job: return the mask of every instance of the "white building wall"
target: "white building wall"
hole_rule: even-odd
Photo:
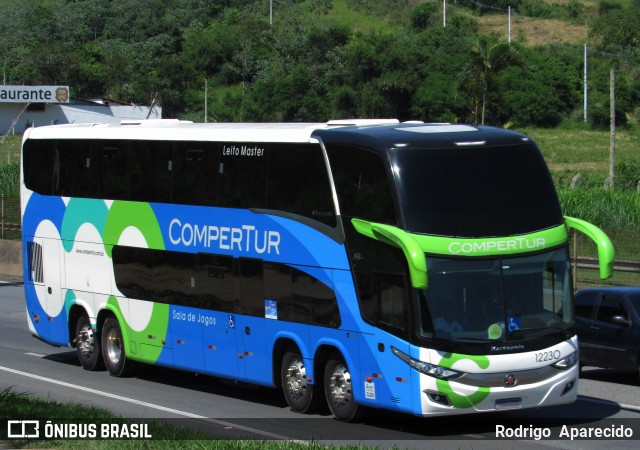
[[[79,104],[44,104],[44,111],[24,111],[12,128],[13,121],[17,118],[24,107],[24,104],[8,103],[0,103],[0,135],[6,133],[11,134],[15,133],[20,134],[27,128],[33,126],[41,126],[55,124],[82,123],[118,123],[123,120],[133,120],[146,119],[158,119],[162,119],[162,110],[161,106],[155,106],[150,115],[148,106],[103,105],[95,104],[91,105]]]

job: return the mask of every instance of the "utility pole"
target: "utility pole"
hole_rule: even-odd
[[[273,0],[270,0],[270,25],[272,25],[273,21]]]
[[[584,47],[584,102],[583,115],[584,123],[587,123],[587,118],[588,96],[588,68],[587,49],[587,45],[585,42]]]
[[[511,43],[511,6],[508,6],[508,43]]]
[[[207,123],[208,111],[208,80],[205,76],[205,90],[204,109],[204,122]]]
[[[610,154],[610,166],[608,184],[607,188],[611,189],[614,187],[615,165],[615,137],[616,133],[615,116],[615,69],[612,67],[610,71],[610,125],[611,131]]]
[[[443,27],[446,27],[446,0],[443,0]]]

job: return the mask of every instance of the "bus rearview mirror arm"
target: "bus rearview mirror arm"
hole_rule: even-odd
[[[426,289],[428,285],[427,265],[425,254],[420,245],[409,233],[394,226],[369,222],[355,218],[351,220],[354,227],[360,234],[390,245],[400,248],[403,252],[408,263],[412,286],[417,289]]]
[[[604,280],[610,278],[613,274],[613,269],[615,254],[613,245],[608,236],[599,228],[594,225],[582,220],[574,218],[568,216],[564,216],[565,223],[568,228],[572,228],[586,235],[594,241],[597,247],[600,272],[600,278]]]

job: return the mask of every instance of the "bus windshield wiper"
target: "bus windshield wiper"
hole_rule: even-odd
[[[554,330],[561,333],[566,340],[570,339],[572,336],[567,329],[559,326],[548,325],[550,326],[538,327],[523,328],[516,330],[509,333],[509,337],[514,337],[518,336],[522,333],[526,332],[548,330]]]
[[[450,339],[446,339],[443,343],[435,348],[436,351],[441,349],[451,344],[460,343],[490,343],[501,342],[498,340],[488,338],[470,337],[451,337]]]

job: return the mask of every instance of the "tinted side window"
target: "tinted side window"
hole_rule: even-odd
[[[51,195],[54,189],[54,174],[55,168],[54,164],[55,148],[55,141],[28,140],[24,145],[23,154],[23,159],[24,181],[27,188],[44,195]],[[59,177],[59,159],[57,165],[58,169],[56,175],[55,184],[57,184]]]
[[[264,285],[263,264],[261,260],[257,260],[244,258],[239,258],[238,263],[237,279],[238,281],[238,303],[236,312],[253,316],[264,317],[265,310],[264,301],[265,297],[264,290]]]
[[[392,192],[384,162],[381,157],[374,153],[360,148],[336,145],[329,145],[327,150],[336,187],[342,216],[355,217],[371,221],[397,225]]]
[[[361,310],[362,314],[368,321],[393,334],[402,337],[408,336],[408,305],[406,279],[405,275],[384,273],[358,273],[357,279]]]
[[[223,207],[244,208],[266,208],[267,169],[268,161],[267,147],[263,144],[220,144],[218,150],[220,156],[218,170],[218,205]]]
[[[130,146],[129,142],[123,141],[103,142],[97,141],[93,143],[92,160],[96,162],[100,165],[100,170],[95,164],[91,166],[92,180],[99,180],[99,184],[98,189],[92,189],[89,195],[100,198],[113,199],[121,199],[128,200],[130,197],[129,189],[130,181]],[[98,163],[97,159],[101,159]]]
[[[187,306],[198,306],[198,299],[199,295],[195,289],[196,285],[195,280],[195,268],[197,264],[197,255],[188,253],[167,251],[152,251],[154,263],[154,285],[149,287],[155,291],[158,302]]]
[[[597,296],[595,292],[585,292],[581,293],[578,293],[575,298],[575,313],[576,317],[591,318],[594,305],[596,304]]]
[[[158,141],[132,141],[133,150],[131,154],[131,179],[130,196],[131,200],[136,201],[171,203],[172,188],[173,158],[173,143]]]
[[[197,205],[217,205],[217,157],[216,152],[217,144],[204,142],[177,142],[175,146],[173,158],[173,203],[179,203]],[[157,168],[164,172],[163,166]]]
[[[121,246],[114,246],[113,255],[115,281],[119,291],[127,297],[138,299],[248,315],[329,327],[339,327],[340,315],[335,294],[331,288],[304,272],[283,264],[265,262],[261,260],[210,254],[197,254]],[[267,301],[272,308],[267,312]]]
[[[118,246],[114,246],[112,256],[114,263],[114,271],[116,283],[119,291],[128,298],[139,299],[154,301],[157,299],[156,290],[154,269],[153,252],[147,249]]]
[[[205,254],[198,254],[198,265],[194,282],[196,291],[200,298],[201,302],[198,306],[203,308],[229,312],[233,312],[236,298],[236,285],[234,263],[233,258],[228,256]]]
[[[612,318],[615,316],[621,316],[626,319],[628,319],[628,315],[625,309],[622,304],[621,300],[615,297],[608,296],[604,296],[598,309],[597,320],[605,322],[612,322]]]
[[[332,327],[337,327],[341,324],[337,300],[332,289],[306,273],[294,268],[284,265],[264,262],[265,299],[272,304],[271,318],[286,321]]]
[[[91,145],[91,141],[77,140],[69,141],[59,140],[56,146],[56,153],[54,157],[54,189],[53,194],[61,196],[94,197],[93,191],[100,191],[100,173],[101,155],[92,151]]]
[[[121,141],[111,140],[29,140],[24,147],[25,184],[31,189],[43,194],[78,197],[241,208],[273,209],[307,217],[332,227],[336,226],[336,214],[329,176],[322,150],[318,144],[221,144],[212,142]]]
[[[336,220],[332,193],[327,170],[321,147],[316,144],[279,144],[270,146],[268,173],[267,198],[267,208],[289,212],[311,218],[330,226],[336,226]]]

